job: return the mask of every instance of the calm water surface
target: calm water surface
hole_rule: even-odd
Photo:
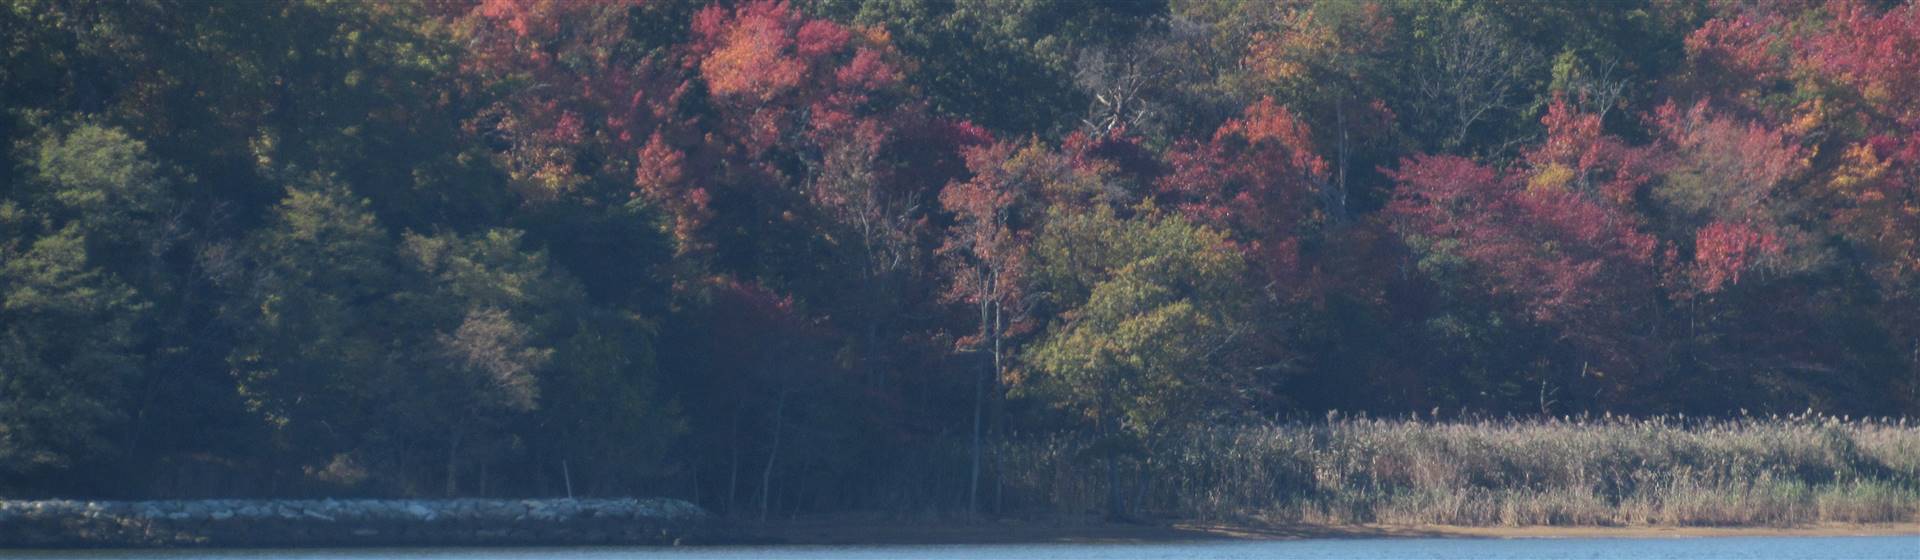
[[[1665,560],[1719,559],[1728,560],[1780,560],[1851,559],[1920,560],[1920,536],[1884,537],[1738,537],[1718,538],[1481,540],[1475,539],[1366,539],[1270,541],[1220,541],[1154,544],[1040,544],[1016,545],[716,547],[677,548],[409,549],[160,551],[0,551],[0,558],[26,560],[176,559],[369,560],[650,560],[815,559],[822,560],[907,558],[966,560],[1011,559],[1107,559],[1130,560],[1171,559],[1259,560],[1274,559],[1341,559],[1374,560],[1398,559],[1473,560],[1520,559],[1555,560],[1627,558]]]

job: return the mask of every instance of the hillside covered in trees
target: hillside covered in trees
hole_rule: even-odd
[[[1117,497],[1116,460],[1147,465],[1184,429],[1359,415],[1432,418],[1674,414],[1910,416],[1920,412],[1920,6],[1871,0],[1557,2],[1144,0],[1120,1],[971,0],[246,2],[3,0],[0,36],[0,496],[681,496],[720,512],[997,509],[1013,443],[1041,441]]]

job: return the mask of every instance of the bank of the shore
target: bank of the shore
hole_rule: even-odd
[[[735,540],[722,523],[691,502],[669,499],[425,500],[326,500],[42,501],[0,501],[0,548],[139,547],[282,547],[584,545],[671,545]]]
[[[1920,522],[1880,523],[1826,523],[1785,526],[1458,526],[1423,524],[1332,524],[1297,522],[1209,522],[1166,520],[1115,523],[1093,516],[1047,516],[1015,519],[905,518],[889,515],[821,515],[766,522],[721,520],[690,503],[672,499],[463,500],[370,500],[0,501],[0,548],[341,547],[411,547],[760,544],[791,545],[934,545],[1053,543],[1145,543],[1208,540],[1275,540],[1321,538],[1630,538],[1754,536],[1914,536],[1920,546]]]
[[[1553,526],[1481,527],[1429,525],[1287,523],[1283,524],[1176,521],[1113,523],[1087,518],[1058,518],[1039,520],[894,520],[827,517],[748,524],[739,533],[747,542],[800,545],[933,545],[1059,543],[1144,543],[1223,539],[1248,540],[1278,540],[1324,538],[1592,538],[1733,537],[1782,536],[1803,537],[1832,536],[1913,536],[1920,547],[1920,522],[1886,523],[1828,523],[1781,527],[1624,526]]]

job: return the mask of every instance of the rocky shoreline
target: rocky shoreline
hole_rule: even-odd
[[[696,505],[677,499],[651,499],[259,500],[83,501],[66,500],[0,501],[0,548],[130,547],[476,546],[621,544],[628,545],[676,545],[719,540],[721,523]]]

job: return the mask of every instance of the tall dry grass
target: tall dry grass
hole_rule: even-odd
[[[1132,509],[1143,513],[1207,519],[1256,519],[1279,522],[1435,524],[1480,526],[1563,525],[1744,525],[1781,526],[1823,522],[1895,522],[1920,520],[1920,426],[1905,421],[1802,417],[1716,420],[1597,418],[1535,421],[1495,420],[1437,423],[1408,420],[1353,419],[1196,429],[1162,438],[1148,453],[1129,459],[1123,483]],[[1099,465],[1081,452],[1084,444],[1067,435],[1009,440],[996,450],[1009,511],[1096,512],[1105,505],[1105,479]]]

